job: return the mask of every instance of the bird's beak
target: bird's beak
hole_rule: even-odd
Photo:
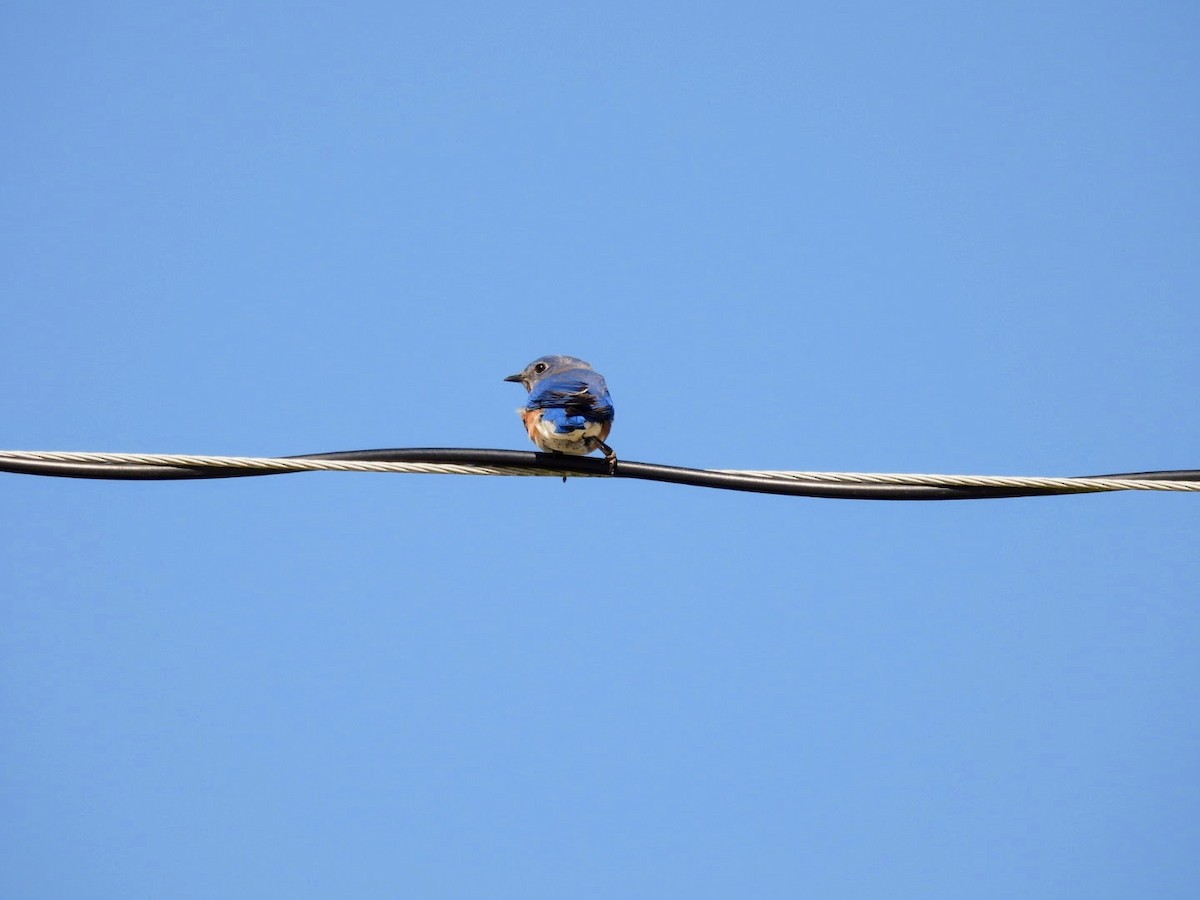
[[[515,382],[519,383],[523,382],[523,377],[522,373],[518,373],[505,377],[503,380],[507,382]]]

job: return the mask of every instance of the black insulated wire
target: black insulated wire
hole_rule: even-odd
[[[602,459],[508,450],[441,448],[413,448],[346,451],[289,456],[282,459],[475,465],[548,470],[568,475],[580,474],[661,482],[709,488],[817,498],[869,500],[958,500],[1011,498],[1101,492],[1099,488],[1075,487],[1006,487],[834,484],[787,479],[770,479],[749,475],[620,460],[614,475],[609,476],[608,463]],[[18,474],[106,480],[187,480],[296,474],[252,465],[218,468],[202,466],[60,462],[0,459],[0,471]],[[1163,471],[1113,474],[1093,477],[1131,480],[1200,481],[1200,470]]]

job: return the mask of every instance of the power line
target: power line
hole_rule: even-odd
[[[1134,490],[1200,492],[1200,470],[1178,470],[1064,478],[1033,476],[1000,476],[696,469],[620,460],[612,476],[605,460],[552,454],[502,450],[421,448],[348,451],[284,457],[253,457],[40,451],[0,451],[0,471],[21,474],[109,480],[177,480],[258,476],[312,471],[373,472],[510,476],[560,476],[629,478],[704,487],[784,495],[846,499],[904,500],[940,500],[1006,498]]]

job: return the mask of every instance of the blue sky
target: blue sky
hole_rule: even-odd
[[[859,4],[5,4],[2,25],[0,417],[4,448],[267,455],[396,446],[525,448],[518,387],[500,380],[544,352],[580,355],[606,374],[618,411],[611,442],[625,459],[708,467],[1064,475],[1198,466],[1200,11],[1189,3]],[[1195,496],[1147,494],[928,504],[798,500],[621,481],[317,474],[197,483],[105,483],[0,475],[0,895],[15,897],[1191,897],[1200,878],[1200,570]]]

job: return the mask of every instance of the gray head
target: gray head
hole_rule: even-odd
[[[579,369],[591,369],[590,364],[575,357],[559,355],[546,355],[535,360],[525,367],[522,371],[506,377],[505,381],[522,383],[528,390],[532,390],[533,385],[544,378],[568,371]]]

